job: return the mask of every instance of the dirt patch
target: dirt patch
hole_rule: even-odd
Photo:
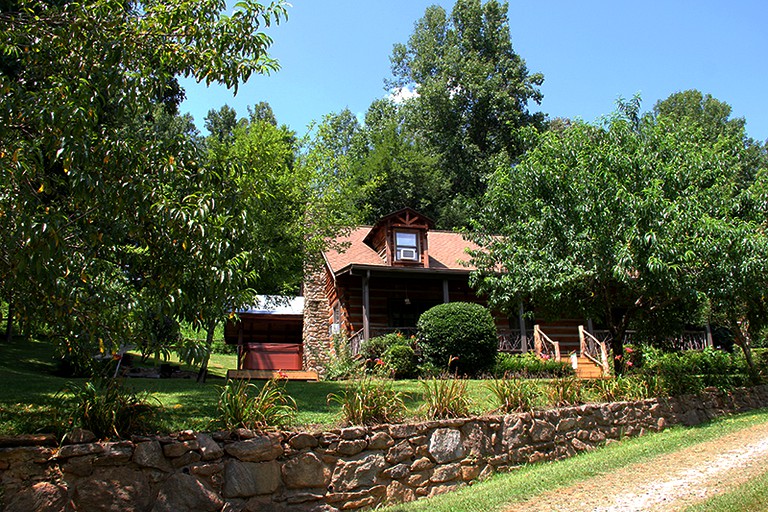
[[[697,502],[718,494],[764,473],[768,467],[768,422],[734,432],[712,441],[699,444],[657,457],[649,461],[632,465],[607,475],[591,478],[573,486],[536,496],[529,500],[511,505],[504,512],[532,511],[609,512],[673,511],[683,509]]]

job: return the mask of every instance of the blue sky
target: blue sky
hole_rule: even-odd
[[[768,2],[752,1],[678,0],[631,2],[618,0],[608,1],[525,0],[509,2],[509,17],[513,49],[526,60],[529,71],[544,73],[543,103],[529,108],[545,112],[551,117],[580,118],[591,121],[612,111],[619,96],[628,98],[637,93],[642,95],[644,111],[676,91],[696,88],[732,105],[734,116],[746,118],[748,135],[759,140],[768,140],[768,28]],[[374,99],[385,96],[384,79],[390,76],[389,58],[393,44],[407,41],[415,22],[429,5],[438,4],[450,11],[454,1],[396,0],[292,0],[288,21],[267,31],[275,39],[271,54],[280,61],[282,69],[270,76],[255,76],[241,87],[236,97],[223,86],[206,87],[189,80],[181,80],[188,96],[180,110],[191,113],[202,132],[207,110],[229,104],[243,117],[247,106],[264,100],[270,103],[278,120],[303,135],[308,125],[326,114],[348,108],[361,116]]]

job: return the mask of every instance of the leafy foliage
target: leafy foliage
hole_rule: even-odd
[[[424,140],[433,153],[438,156],[440,169],[445,173],[450,186],[450,201],[441,203],[439,224],[445,227],[465,225],[472,210],[479,202],[485,189],[485,181],[498,159],[514,161],[526,150],[526,143],[519,130],[524,127],[542,127],[544,118],[542,114],[528,112],[528,103],[540,101],[542,97],[539,87],[543,82],[543,75],[529,72],[524,61],[512,48],[506,4],[495,0],[458,0],[449,15],[441,6],[428,7],[423,17],[415,23],[414,31],[406,44],[395,44],[391,57],[393,79],[387,84],[398,91],[404,88],[417,92],[415,96],[404,103],[406,126]]]
[[[444,367],[455,362],[457,371],[471,375],[477,375],[488,370],[492,367],[498,348],[495,323],[490,312],[479,304],[458,302],[437,305],[423,313],[417,322],[419,345],[425,358],[438,367]]]
[[[359,358],[353,356],[349,341],[346,335],[335,335],[332,340],[333,352],[331,355],[330,360],[326,367],[325,378],[329,380],[342,380],[356,377],[363,368],[363,361]]]
[[[735,310],[734,318],[744,318],[748,307],[757,323],[764,308],[748,306],[762,303],[756,292],[765,278],[758,275],[768,255],[768,240],[760,226],[766,215],[741,215],[765,207],[758,199],[765,188],[761,173],[741,171],[745,155],[753,154],[744,138],[719,138],[715,144],[700,126],[663,115],[641,115],[639,99],[619,103],[619,110],[596,126],[578,121],[561,130],[545,133],[518,166],[500,166],[492,177],[473,239],[484,248],[473,255],[479,269],[472,281],[496,306],[512,310],[523,300],[528,300],[543,314],[560,315],[564,312],[602,320],[612,335],[614,353],[622,355],[624,334],[633,322],[650,321],[678,332],[687,323],[705,322],[708,302],[714,311]],[[727,296],[734,297],[742,309],[723,307]]]
[[[201,293],[198,282],[183,272],[195,268],[222,282],[242,270],[246,257],[228,247],[243,219],[237,210],[222,216],[219,192],[208,188],[216,182],[206,168],[188,119],[176,117],[176,107],[184,97],[176,76],[223,83],[234,89],[249,76],[277,69],[277,63],[266,54],[272,39],[258,30],[285,19],[285,4],[279,1],[266,6],[250,0],[238,3],[229,17],[221,12],[226,5],[218,0],[195,2],[118,2],[99,0],[80,2],[46,2],[31,0],[7,4],[0,14],[0,91],[0,254],[0,287],[22,319],[35,318],[50,323],[69,349],[90,354],[146,338],[146,318],[153,316],[193,317]]]
[[[417,374],[418,368],[418,358],[412,346],[405,344],[397,344],[389,347],[383,355],[383,361],[390,369],[394,378],[412,378]]]
[[[277,380],[273,379],[265,382],[261,388],[247,380],[237,380],[231,379],[221,388],[217,409],[219,416],[218,424],[225,429],[245,428],[250,429],[263,429],[288,426],[294,420],[296,413],[296,404]]]
[[[742,364],[731,354],[725,351],[708,348],[702,351],[664,352],[653,349],[646,349],[646,361],[642,371],[648,375],[658,376],[665,394],[674,395],[696,393],[707,387],[717,387],[721,389],[727,389],[746,384],[749,379],[748,370],[742,359]]]
[[[543,378],[564,377],[573,375],[574,371],[568,361],[556,361],[553,359],[546,360],[536,356],[532,351],[522,354],[498,353],[493,370],[493,375],[497,377],[507,377],[512,376],[522,378]]]

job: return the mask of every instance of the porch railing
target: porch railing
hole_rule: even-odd
[[[360,329],[351,335],[349,339],[349,345],[350,351],[353,356],[357,356],[360,351],[360,347],[364,337],[364,329]]]
[[[545,358],[550,358],[560,362],[561,358],[559,342],[555,341],[550,338],[543,332],[538,324],[536,324],[533,331],[534,339],[534,349],[537,356]]]
[[[516,353],[522,353],[531,350],[531,344],[533,341],[533,330],[528,330],[524,331],[526,336],[526,346],[523,346],[523,332],[519,329],[510,329],[508,330],[499,330],[497,335],[498,337],[498,348],[499,352]]]
[[[706,330],[701,331],[697,330],[685,330],[680,335],[667,338],[664,340],[672,349],[681,351],[688,350],[702,350],[710,345],[709,335]],[[607,343],[609,347],[612,338],[608,330],[594,330],[592,333],[597,340]],[[625,332],[623,343],[630,344],[636,341],[636,331],[628,331]]]
[[[711,345],[706,331],[690,331],[684,331],[678,336],[666,340],[675,350],[702,350]]]

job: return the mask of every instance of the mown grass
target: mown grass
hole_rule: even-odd
[[[570,486],[593,477],[604,475],[635,463],[644,462],[660,455],[673,452],[689,446],[716,439],[737,430],[768,421],[768,409],[733,416],[723,417],[696,427],[673,427],[662,432],[625,440],[621,443],[617,443],[561,461],[528,465],[507,474],[498,474],[488,480],[457,491],[432,498],[394,506],[382,509],[389,512],[450,512],[454,511],[475,512],[488,512],[503,509],[511,504],[535,500],[541,494]],[[763,503],[766,495],[766,480],[755,482],[753,496],[743,503]],[[764,510],[768,508],[739,508],[725,508],[717,510]],[[697,510],[715,510],[708,508],[702,508]]]
[[[687,508],[684,512],[763,512],[768,510],[768,471],[758,477],[754,478],[723,494],[719,495]]]
[[[56,357],[54,348],[49,341],[27,340],[17,337],[9,344],[0,344],[0,436],[54,430],[54,413],[61,405],[56,395],[70,383],[80,383],[83,379],[58,377],[54,374],[56,370]],[[192,379],[150,379],[144,378],[126,379],[126,385],[137,392],[149,391],[162,407],[159,414],[160,428],[164,431],[175,431],[187,429],[206,430],[216,428],[216,406],[227,369],[236,367],[235,355],[211,354],[209,378],[205,384],[198,384]],[[347,384],[343,382],[310,382],[292,381],[285,383],[287,392],[296,400],[298,411],[295,425],[321,429],[337,425],[339,421],[339,405],[327,402],[328,394],[341,392]],[[410,416],[417,415],[424,401],[422,388],[416,380],[394,381],[395,389],[407,395],[406,405]],[[473,404],[473,413],[486,412],[494,408],[492,396],[486,386],[486,381],[472,380],[468,382],[468,391]],[[145,363],[149,366],[162,363],[151,358]],[[182,365],[182,370],[195,370],[194,368]],[[138,365],[138,355],[133,359]],[[172,358],[171,363],[179,364]]]

